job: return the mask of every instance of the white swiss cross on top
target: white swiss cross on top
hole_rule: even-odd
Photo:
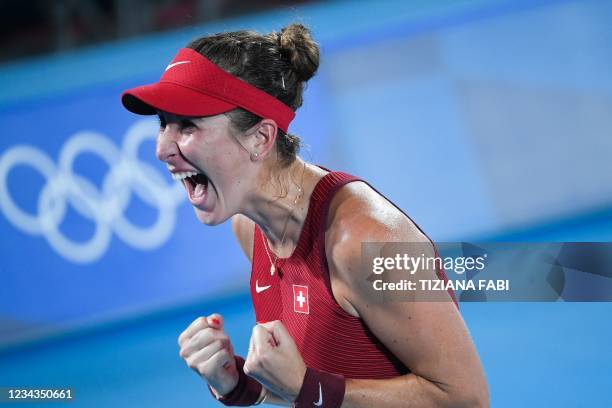
[[[309,314],[309,303],[308,290],[308,286],[297,285],[293,285],[293,295],[294,311],[298,313],[302,313]]]

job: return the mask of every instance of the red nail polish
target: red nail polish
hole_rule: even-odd
[[[216,325],[220,325],[220,320],[218,318],[214,317],[215,318],[211,318],[212,323]]]

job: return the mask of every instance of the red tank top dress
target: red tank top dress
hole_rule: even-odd
[[[252,270],[249,284],[257,322],[280,320],[294,339],[306,365],[320,370],[343,375],[348,378],[381,379],[394,377],[408,373],[409,369],[381,343],[360,318],[352,316],[342,309],[333,296],[325,250],[325,232],[329,205],[335,193],[345,184],[362,179],[341,172],[330,172],[321,178],[312,193],[306,218],[296,248],[290,257],[277,259],[274,276],[270,272],[271,265],[261,230],[255,224]],[[447,280],[444,271],[439,271],[440,279]],[[270,252],[273,260],[276,256]]]

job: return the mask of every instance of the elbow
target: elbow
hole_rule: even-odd
[[[450,405],[454,408],[489,408],[490,404],[488,388],[486,382],[477,386],[466,387],[464,390],[453,397]]]
[[[446,389],[444,400],[444,404],[439,404],[447,408],[490,408],[489,392],[487,383],[485,378],[471,380],[470,382],[466,379],[460,382],[456,383],[452,386]]]
[[[487,393],[475,393],[466,396],[462,398],[460,404],[456,406],[463,408],[490,408],[489,397]]]

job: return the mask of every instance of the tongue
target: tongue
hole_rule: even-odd
[[[206,187],[204,184],[198,183],[197,183],[194,190],[193,196],[195,197],[199,197],[203,195],[206,191]]]

